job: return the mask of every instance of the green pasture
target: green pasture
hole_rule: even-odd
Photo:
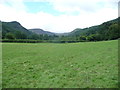
[[[117,40],[113,40],[111,41],[91,42],[70,43],[61,43],[63,44],[57,43],[3,43],[2,46],[2,72],[3,70],[2,79],[2,87],[5,88],[117,88],[118,86],[118,42]]]

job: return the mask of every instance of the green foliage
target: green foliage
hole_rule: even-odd
[[[28,36],[32,34],[32,32],[30,32],[19,24],[18,22],[2,22],[2,38],[4,39],[6,34],[9,33],[15,34],[14,35],[16,39],[27,39]]]
[[[12,33],[16,39],[28,39],[37,40],[41,40],[45,41],[44,40],[48,41],[53,40],[53,41],[56,40],[55,42],[59,42],[63,43],[70,42],[87,41],[97,41],[110,40],[114,40],[120,38],[120,26],[117,24],[120,22],[119,18],[106,22],[104,22],[104,23],[100,25],[94,26],[88,28],[80,29],[78,28],[71,32],[65,35],[64,34],[60,36],[55,35],[41,34],[41,35],[33,33],[34,32],[31,32],[23,27],[17,22],[9,22],[7,23],[3,22],[2,28],[3,26],[2,38],[4,39],[6,38],[6,34],[8,33]],[[45,32],[44,30],[43,32]]]
[[[97,41],[108,40],[112,40],[120,38],[120,33],[119,35],[120,31],[120,26],[118,24],[120,21],[119,19],[120,19],[120,18],[115,19],[107,22],[105,22],[103,24],[87,28],[81,29],[76,29],[69,34],[69,36],[73,37],[76,36],[81,40],[83,40],[82,36],[83,37],[86,37],[86,40],[89,41]]]
[[[78,39],[82,40],[86,40],[86,36],[80,36],[80,38]]]
[[[111,39],[116,39],[120,37],[120,26],[118,24],[114,24],[110,26],[109,29],[108,33],[106,34],[108,34],[108,38]]]
[[[6,39],[15,39],[15,37],[13,33],[7,33],[5,36]]]
[[[3,67],[2,66],[3,74],[2,72],[3,79],[2,77],[3,82],[2,84],[3,88],[89,88],[117,88],[118,84],[118,53],[118,45],[117,47],[118,41],[116,40],[112,41],[93,42],[71,43],[60,44],[50,43],[34,43],[36,44],[28,43],[4,43],[2,44],[3,48],[3,61],[2,59]]]
[[[25,33],[18,31],[16,31],[15,34],[16,39],[27,39],[27,35]]]
[[[49,40],[49,37],[46,33],[44,36],[44,40]]]

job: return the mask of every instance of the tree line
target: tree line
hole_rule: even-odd
[[[30,32],[24,30],[24,32],[21,31],[16,29],[14,30],[13,30],[14,28],[9,27],[5,24],[6,25],[2,28],[4,29],[2,33],[2,36],[3,42],[13,41],[20,42],[18,41],[23,42],[25,42],[25,40],[29,42],[30,42],[31,39],[31,42],[54,42],[65,43],[78,42],[95,41],[112,40],[114,40],[120,38],[120,27],[119,23],[120,18],[117,18],[117,19],[106,22],[103,23],[103,24],[87,28],[81,29],[77,29],[72,32],[71,32],[67,35],[61,35],[63,36],[55,35],[39,34],[37,34]]]

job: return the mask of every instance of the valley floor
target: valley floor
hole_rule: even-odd
[[[111,40],[113,41],[92,42],[71,43],[60,44],[54,43],[3,43],[2,46],[2,55],[3,53],[2,60],[3,58],[2,63],[3,67],[2,68],[3,72],[2,77],[3,75],[2,82],[3,88],[117,88],[118,86],[118,41],[116,40]]]

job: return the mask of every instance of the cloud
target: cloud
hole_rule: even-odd
[[[69,13],[77,11],[80,12],[84,12],[82,11],[86,12],[90,12],[97,11],[104,8],[111,8],[115,7],[118,2],[118,0],[49,0],[49,2],[51,2],[56,10],[63,12],[68,12]]]
[[[15,21],[15,20],[21,23],[24,27],[29,28],[40,28],[48,31],[57,32],[69,32],[75,29],[76,28],[82,28],[89,27],[91,26],[100,24],[106,21],[114,19],[118,17],[117,2],[119,0],[34,0],[36,2],[40,2],[40,1],[44,2],[48,2],[52,4],[54,8],[55,9],[60,12],[65,12],[65,14],[61,15],[55,16],[52,14],[45,12],[39,11],[41,12],[34,13],[30,13],[25,10],[27,9],[24,3],[25,1],[28,2],[31,0],[2,0],[0,2],[0,13],[1,11],[0,17],[2,21]],[[80,12],[76,15],[74,15],[75,12]],[[31,1],[32,2],[33,0]]]
[[[79,12],[88,10],[86,11],[93,11],[94,9],[99,7],[99,5],[95,4],[98,2],[93,2],[93,0],[88,2],[88,0],[57,0],[53,2],[53,5],[55,9],[60,11],[63,12],[73,12],[78,11]]]
[[[17,11],[22,11],[22,12],[26,10],[27,9],[25,5],[24,4],[23,0],[0,0],[0,5],[3,5],[7,7],[12,8]]]

